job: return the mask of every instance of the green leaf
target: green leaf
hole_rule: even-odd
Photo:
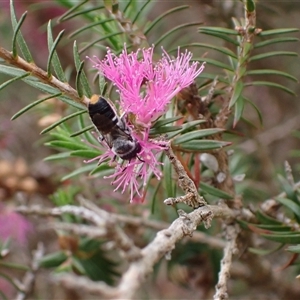
[[[105,80],[105,79],[104,75],[100,74],[98,74],[99,84],[99,90],[101,95],[105,95],[106,93],[107,88],[108,86],[106,81]]]
[[[82,86],[85,92],[85,94],[87,97],[91,97],[92,95],[92,94],[88,81],[87,77],[84,71],[82,70],[81,70],[79,78]],[[73,53],[75,65],[77,73],[78,74],[81,66],[81,62],[76,41],[74,41],[73,48]],[[77,78],[76,79],[77,81]]]
[[[298,203],[298,199],[296,193],[296,192],[293,187],[285,177],[284,177],[280,174],[277,175],[277,176],[279,180],[281,185],[287,196],[287,198],[288,198],[292,200],[296,203]]]
[[[234,116],[233,127],[235,127],[241,118],[243,114],[245,103],[245,101],[243,97],[239,97],[236,102],[234,107],[235,109]]]
[[[179,130],[168,134],[168,139],[171,139],[178,135],[178,134],[183,133],[184,133],[190,130],[196,126],[202,123],[204,123],[207,121],[205,120],[196,120],[194,121],[188,122],[183,124]]]
[[[281,236],[288,235],[297,235],[299,234],[300,236],[300,232],[296,231],[293,231],[290,227],[289,230],[283,231],[267,231],[266,233],[262,232],[263,234],[278,235],[283,235]]]
[[[219,38],[234,45],[235,46],[239,46],[239,42],[235,39],[231,38],[226,34],[216,32],[204,29],[202,28],[204,27],[200,27],[199,29],[199,33],[201,33],[212,36]],[[236,33],[237,35],[237,32]]]
[[[48,268],[57,267],[60,265],[64,262],[65,262],[68,257],[68,255],[63,251],[56,251],[58,252],[51,253],[42,257],[39,261],[39,266],[41,267]]]
[[[32,86],[37,89],[45,93],[52,94],[56,94],[60,92],[59,90],[53,87],[35,80],[33,80],[29,78],[22,79],[27,83],[27,84]],[[66,96],[62,95],[63,96],[59,96],[58,98],[69,105],[78,109],[85,109],[85,106],[82,104],[78,103],[73,100],[72,100]],[[0,70],[2,67],[1,65],[1,67]]]
[[[244,87],[245,86],[262,86],[275,87],[280,89],[294,96],[296,96],[296,94],[290,89],[280,84],[274,83],[275,82],[263,81],[251,81],[253,82],[245,83]]]
[[[72,14],[70,14],[64,18],[63,17],[63,21],[67,21],[68,20],[76,17],[82,15],[84,17],[89,19],[90,20],[94,19],[92,18],[94,17],[87,13],[91,12],[96,11],[106,8],[102,5],[97,5],[99,6],[95,6],[84,9],[79,11]],[[88,0],[84,0],[84,2],[80,4],[85,4],[83,3],[90,1]]]
[[[266,230],[279,232],[286,231],[291,231],[291,227],[290,226],[286,226],[281,224],[282,225],[265,224],[260,225],[254,224],[252,224],[258,228],[262,229],[266,229]]]
[[[209,79],[209,82],[213,81],[217,76],[218,76],[218,81],[227,84],[225,85],[229,85],[229,81],[228,78],[225,78],[221,76],[215,74],[210,73],[206,73],[204,72],[200,74],[198,78]],[[208,85],[206,80],[206,82],[203,85],[204,87]],[[219,90],[216,90],[215,93],[216,95],[216,92]],[[200,83],[200,87],[202,87],[201,85]]]
[[[70,119],[77,116],[87,112],[86,110],[81,110],[79,111],[78,111],[65,117],[54,123],[49,126],[43,130],[42,130],[40,134],[44,134],[50,131],[61,124]]]
[[[232,72],[233,70],[231,66],[223,63],[219,61],[212,59],[206,58],[206,57],[204,58],[193,58],[192,61],[206,62],[206,63],[217,67],[223,69],[228,70]]]
[[[141,13],[142,13],[144,9],[150,2],[150,0],[147,0],[139,9],[134,18],[132,18],[132,24],[136,24],[135,23],[139,17]]]
[[[70,137],[74,137],[86,132],[91,130],[95,128],[94,125],[90,125],[76,132],[71,134]]]
[[[114,284],[113,283],[113,276],[117,276],[119,274],[113,270],[116,265],[113,261],[109,260],[105,257],[105,254],[101,248],[99,244],[95,250],[88,251],[80,249],[78,257],[73,256],[73,261],[77,260],[77,265],[81,265],[81,267],[84,271],[83,275],[84,274],[94,281],[104,281],[110,285]],[[83,254],[83,258],[81,255],[79,254]]]
[[[254,12],[255,10],[255,2],[252,0],[246,0],[246,6],[247,12]]]
[[[222,199],[226,199],[229,200],[233,198],[232,196],[225,192],[210,185],[203,182],[200,182],[200,189],[206,193],[207,193],[214,196]]]
[[[77,169],[74,171],[68,174],[62,178],[61,177],[61,181],[64,181],[71,178],[79,175],[83,173],[87,173],[91,171],[95,168],[95,164],[90,164],[86,165]]]
[[[294,246],[290,246],[286,248],[286,250],[292,252],[296,253],[300,253],[300,245],[296,245]]]
[[[300,242],[300,234],[298,233],[294,234],[260,234],[267,239],[277,242],[287,244],[299,244]]]
[[[73,156],[87,158],[85,159],[93,158],[100,155],[99,150],[95,150],[97,149],[93,150],[76,150],[71,152],[70,155]]]
[[[166,196],[167,198],[176,196],[175,195],[175,188],[174,181],[172,177],[172,165],[167,157],[165,157],[163,169],[164,189],[165,187]]]
[[[273,52],[269,52],[256,55],[249,58],[249,62],[255,61],[272,57],[277,56],[294,56],[292,57],[298,56],[297,52],[287,51],[271,51]]]
[[[52,141],[44,144],[47,146],[54,147],[63,148],[67,149],[72,150],[86,149],[86,146],[85,146],[81,144],[76,143],[76,141],[72,142],[62,141]]]
[[[47,32],[48,48],[50,53],[49,56],[49,60],[52,54],[52,61],[53,62],[51,62],[56,75],[59,80],[63,82],[67,82],[67,80],[64,71],[62,67],[58,56],[56,51],[55,50],[56,46],[54,46],[52,32],[51,24],[51,20],[49,20],[47,28]],[[59,33],[62,35],[63,33],[64,32]],[[59,39],[59,35],[57,38],[57,40]],[[54,52],[52,53],[50,52],[52,51]],[[57,45],[58,42],[55,44]],[[48,75],[49,77],[49,72]]]
[[[80,7],[89,1],[90,0],[82,0],[84,1],[80,2],[77,4],[71,7],[71,8],[58,18],[58,23],[59,23],[65,20],[65,18],[69,16],[69,15],[75,11]]]
[[[17,42],[20,49],[23,55],[24,59],[28,62],[33,62],[33,59],[31,55],[28,47],[21,33],[22,32],[18,32],[17,37]],[[14,7],[13,2],[13,0],[10,0],[10,12],[13,30],[16,31],[18,25],[17,21]],[[2,67],[1,65],[1,67],[0,70]]]
[[[176,116],[178,117],[174,117],[162,119],[157,121],[152,127],[153,128],[155,128],[167,125],[168,124],[172,123],[183,118],[182,116]]]
[[[278,197],[274,199],[284,206],[291,210],[297,217],[298,222],[300,219],[300,208],[299,204],[297,204],[293,201],[289,199],[285,198]]]
[[[27,15],[27,12],[24,12],[17,24],[15,28],[14,29],[14,33],[12,43],[12,50],[13,48],[12,54],[15,59],[17,56],[17,46],[16,46],[18,34],[19,34],[19,31]]]
[[[99,176],[103,177],[111,175],[113,173],[114,169],[110,167],[106,164],[105,163],[101,163],[101,164],[96,166],[89,174],[89,176],[91,176],[97,174],[97,176]]]
[[[115,19],[113,18],[109,18],[107,19],[106,19],[94,22],[82,27],[75,31],[71,34],[70,33],[69,38],[73,38],[77,35],[83,32],[84,31],[89,29],[98,25],[102,25],[108,22],[115,21]]]
[[[160,37],[157,41],[153,42],[154,45],[157,46],[164,40],[169,36],[175,32],[184,28],[192,26],[200,25],[204,22],[191,22],[189,23],[181,24],[172,28],[172,29],[167,32]]]
[[[187,141],[199,139],[203,137],[213,135],[217,133],[225,131],[223,130],[225,129],[214,128],[210,128],[208,129],[202,129],[186,133],[174,139],[173,142],[174,145],[178,145],[187,142]]]
[[[49,157],[44,158],[44,161],[48,161],[59,160],[63,159],[68,158],[70,157],[70,153],[72,152],[62,152],[64,153],[60,153],[48,156]]]
[[[247,98],[244,98],[244,100],[252,106],[256,112],[259,118],[260,123],[262,126],[263,122],[263,118],[261,113],[259,109],[252,101]]]
[[[270,36],[279,34],[283,34],[297,32],[300,30],[297,28],[282,28],[280,29],[275,29],[262,31],[262,32],[257,35],[260,36]]]
[[[281,44],[287,42],[299,42],[299,40],[298,38],[290,37],[282,37],[280,38],[276,38],[270,39],[263,41],[260,42],[255,44],[254,47],[255,49],[258,48],[266,46],[276,44],[274,43],[279,43]]]
[[[147,26],[144,31],[144,35],[147,35],[159,21],[165,18],[166,16],[171,14],[177,11],[183,10],[190,7],[188,6],[190,5],[182,5],[169,10],[159,16],[150,23],[151,24]]]
[[[102,36],[101,37],[101,38],[95,40],[87,44],[82,48],[79,50],[79,54],[81,54],[88,49],[94,45],[100,42],[110,38],[116,36],[124,34],[124,32],[123,31],[119,31],[117,32],[112,33]]]
[[[280,70],[268,69],[262,69],[260,70],[251,70],[247,71],[245,75],[277,75],[285,77],[285,78],[293,80],[293,81],[298,82],[297,78],[285,72],[279,71]]]
[[[31,270],[29,266],[24,265],[15,263],[7,262],[2,259],[0,259],[0,266],[7,268],[18,270],[25,271],[29,271]]]
[[[207,122],[208,121],[201,119],[203,120],[198,120],[190,121],[181,125],[182,126],[181,133],[184,133],[192,129],[196,126]]]
[[[229,104],[229,108],[231,108],[241,96],[244,86],[243,82],[240,80],[239,80],[235,83],[232,96]]]
[[[236,54],[227,48],[213,45],[204,43],[192,43],[188,44],[185,44],[180,46],[181,49],[188,47],[196,47],[212,49],[217,51],[230,57],[237,58]],[[173,49],[169,51],[171,52],[178,51],[177,47],[176,49]]]
[[[80,98],[84,95],[83,86],[82,88],[81,79],[81,75],[83,70],[84,62],[85,61],[82,61],[79,66],[78,70],[77,71],[75,83],[76,89]]]
[[[103,5],[101,6],[89,8],[85,10],[82,10],[78,12],[76,12],[75,11],[89,1],[90,0],[83,0],[83,1],[71,7],[71,8],[58,18],[58,23],[71,19],[76,16],[80,15],[81,14],[85,14],[96,9],[100,9],[105,7]],[[73,13],[74,11],[75,13]]]
[[[269,216],[264,213],[259,209],[256,213],[256,216],[258,220],[259,221],[264,224],[275,225],[282,225],[281,222]]]
[[[72,268],[76,270],[76,273],[79,273],[81,275],[87,275],[85,270],[81,263],[81,260],[76,257],[73,257],[72,262]]]
[[[61,81],[65,82],[67,81],[61,65],[58,56],[56,52],[56,48],[64,33],[63,29],[58,35],[54,42],[52,44],[51,20],[50,22],[49,20],[48,27],[48,39],[49,55],[47,65],[47,74],[50,79],[51,75],[51,63],[53,67],[56,74]]]
[[[41,99],[39,99],[30,104],[26,106],[22,109],[12,116],[11,120],[13,120],[17,118],[32,108],[41,103],[49,99],[57,97],[63,94],[61,93],[56,93],[58,94],[51,95]]]
[[[203,151],[217,149],[222,148],[226,146],[231,145],[231,142],[227,142],[214,140],[198,140],[194,141],[190,141],[180,144],[180,146],[176,146],[174,147],[180,151]]]
[[[283,244],[281,244],[273,249],[261,249],[249,247],[248,250],[249,252],[262,256],[268,255],[274,253],[279,250],[283,247]]]
[[[24,292],[19,285],[20,284],[16,284],[14,280],[9,276],[4,273],[0,272],[0,277],[4,278],[7,281],[18,291],[22,292],[22,293]]]
[[[199,32],[204,33],[204,32],[221,34],[230,35],[238,35],[238,32],[236,30],[220,27],[204,27],[204,26],[199,28]]]
[[[57,127],[55,132],[51,132],[50,134],[53,139],[68,141],[74,141],[74,139],[71,139],[69,135],[69,132],[65,130],[60,127]],[[79,142],[78,138],[76,141]]]
[[[177,131],[181,129],[181,126],[161,126],[159,127],[155,127],[150,129],[149,135],[151,136],[167,133]]]
[[[7,86],[12,83],[16,81],[27,77],[30,76],[30,72],[28,72],[26,73],[21,75],[17,77],[11,78],[13,79],[8,80],[2,84],[0,86],[0,90],[4,89]],[[2,67],[1,65],[0,69]]]
[[[28,73],[28,72],[25,71],[14,67],[9,66],[1,65],[0,69],[0,73],[15,77],[16,76],[21,76]]]

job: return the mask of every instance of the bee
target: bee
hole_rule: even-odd
[[[138,154],[141,150],[141,146],[137,140],[132,136],[129,128],[125,122],[124,117],[119,117],[116,112],[112,104],[109,103],[106,99],[102,97],[97,95],[93,95],[90,100],[88,107],[88,111],[91,119],[96,128],[101,135],[100,139],[105,141],[115,154],[117,156],[124,160],[131,160],[137,158],[142,161],[138,156]]]

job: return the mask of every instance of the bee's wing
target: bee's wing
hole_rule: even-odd
[[[101,135],[99,138],[100,143],[101,142],[105,141],[105,142],[109,148],[112,148],[113,144],[113,142],[112,138],[110,134],[103,134],[105,135]]]
[[[114,145],[114,141],[118,139],[128,140],[132,141],[132,137],[120,128],[117,126],[115,126],[109,133],[105,134],[101,134],[101,141],[103,141],[104,140],[109,147],[110,148],[112,148]]]
[[[126,129],[126,131],[118,126],[116,126],[111,130],[110,134],[112,138],[112,139],[121,138],[125,139],[126,140],[132,140],[132,138],[128,130],[128,133]]]

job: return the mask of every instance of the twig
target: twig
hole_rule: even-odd
[[[170,252],[174,249],[175,243],[181,239],[186,235],[192,234],[201,222],[211,223],[210,222],[214,215],[226,217],[232,217],[231,210],[217,206],[203,206],[177,219],[171,224],[169,228],[158,232],[154,240],[144,248],[141,251],[143,257],[131,263],[128,270],[124,273],[118,286],[114,288],[112,288],[103,283],[96,283],[86,278],[69,275],[59,277],[58,279],[65,287],[83,290],[87,292],[99,295],[106,298],[115,299],[132,299],[147,275],[152,272],[154,265],[164,256],[169,257]]]
[[[36,276],[36,272],[37,272],[39,268],[39,264],[38,261],[43,257],[44,253],[44,247],[42,243],[38,243],[37,249],[33,252],[33,256],[31,264],[31,269],[25,273],[22,283],[15,283],[19,286],[22,291],[17,294],[16,300],[24,300],[31,293],[34,286]]]
[[[54,222],[48,222],[38,227],[44,230],[49,229],[63,230],[78,235],[82,235],[87,236],[93,238],[102,238],[107,236],[107,231],[103,228],[95,227],[97,226],[78,224],[68,223],[60,222],[62,223]],[[118,224],[127,224],[131,226],[138,227],[146,227],[151,228],[155,230],[162,230],[168,228],[170,224],[169,223],[156,220],[149,220],[133,216],[129,216],[110,213],[110,218]],[[188,238],[189,241],[206,244],[213,248],[219,249],[223,249],[225,246],[225,241],[220,238],[213,237],[206,234],[200,231],[195,231],[193,235]]]
[[[154,240],[139,252],[140,256],[136,256],[134,260],[130,263],[129,268],[122,276],[119,286],[112,288],[103,283],[96,283],[88,279],[70,275],[63,276],[58,279],[66,287],[97,294],[107,298],[120,299],[132,299],[141,284],[145,279],[147,275],[151,273],[155,264],[164,256],[169,257],[171,252],[174,248],[177,241],[181,240],[185,236],[191,236],[201,222],[203,222],[207,228],[209,226],[213,217],[219,217],[225,219],[231,219],[235,217],[235,212],[224,205],[216,205],[212,206],[208,205],[199,208],[188,214],[179,210],[180,217],[173,222],[168,228],[158,232]],[[17,208],[17,211],[26,214],[51,215],[58,216],[64,213],[70,213],[83,218],[105,229],[107,224],[112,226],[117,226],[117,224],[110,214],[98,208],[97,213],[86,208],[67,205],[67,206],[50,209],[39,207],[26,207],[24,206]],[[111,237],[117,244],[118,240],[112,235]],[[108,217],[111,219],[109,224],[106,219]],[[88,205],[92,208],[91,203],[84,202]],[[130,246],[129,250],[135,249]]]
[[[117,246],[124,251],[129,261],[135,260],[139,258],[141,254],[140,253],[140,249],[134,245],[133,241],[130,239],[120,227],[115,219],[111,217],[111,214],[99,208],[93,203],[89,201],[82,197],[80,197],[80,203],[86,207],[91,211],[96,214],[101,218],[105,220],[106,224],[107,237],[114,240]]]
[[[96,223],[86,215],[86,219],[98,226],[96,227],[84,225],[72,224],[61,223],[49,225],[54,228],[61,229],[73,232],[79,235],[84,235],[96,237],[103,237],[104,232],[107,232],[103,226],[100,226],[100,218]],[[133,216],[127,216],[113,213],[109,213],[109,218],[113,220],[116,224],[125,223],[134,226],[138,227],[145,226],[151,228],[155,230],[161,230],[169,227],[169,223],[155,220],[149,220]],[[222,248],[225,246],[225,242],[221,239],[210,236],[197,230],[189,240],[196,242],[204,243],[209,245],[214,248]],[[17,211],[24,214],[34,214],[44,216],[58,216],[66,212],[66,209],[64,212],[58,213],[57,209],[53,209],[45,208],[38,206],[29,207],[21,206],[15,209]],[[232,212],[224,206],[225,207],[217,206],[209,206],[214,212],[215,217],[226,218],[232,216]],[[99,212],[102,216],[103,210],[98,207],[94,205],[97,209],[93,208],[93,212],[99,217]],[[89,201],[84,199],[83,205],[87,206]],[[68,208],[69,212],[72,213],[73,209]],[[222,214],[218,212],[218,209],[222,210]]]
[[[0,57],[4,59],[7,63],[25,71],[30,73],[30,75],[36,77],[42,82],[47,84],[52,87],[56,88],[64,94],[72,99],[78,103],[82,103],[87,105],[89,103],[89,99],[84,96],[80,98],[76,90],[67,83],[62,82],[58,80],[55,76],[51,75],[49,78],[47,72],[37,66],[33,63],[30,63],[18,56],[17,57],[13,57],[12,53],[5,49],[0,46]]]
[[[104,214],[100,217],[99,215],[92,211],[87,208],[69,205],[64,206],[50,209],[48,208],[42,208],[38,206],[29,207],[21,206],[15,209],[19,212],[26,214],[48,215],[59,216],[65,213],[69,213],[82,218],[93,223],[98,227],[102,228],[106,230],[106,236],[113,240],[116,244],[117,247],[123,251],[129,261],[134,260],[140,257],[140,251],[138,247],[136,247],[132,241],[124,232],[113,219],[110,218],[109,213]]]
[[[168,146],[166,150],[165,150],[168,157],[173,165],[176,172],[178,176],[178,183],[179,185],[185,193],[185,195],[181,197],[173,198],[169,198],[164,201],[165,204],[169,205],[173,205],[180,202],[188,205],[194,208],[198,208],[199,207],[207,204],[204,199],[200,196],[194,183],[188,176],[181,163],[177,158],[174,153],[171,147],[171,145]]]
[[[91,238],[102,238],[107,236],[107,230],[104,228],[99,228],[95,226],[79,224],[60,222],[48,222],[44,224],[39,226],[39,228],[43,230],[48,229],[52,229],[65,231],[69,232],[73,234],[87,236]]]
[[[227,243],[225,248],[224,249],[224,253],[223,257],[221,261],[221,269],[219,273],[219,277],[218,282],[216,286],[216,292],[214,296],[214,300],[219,300],[228,299],[227,286],[228,279],[230,278],[230,269],[232,262],[232,257],[237,251],[236,244],[236,240],[239,232],[239,228],[238,225],[231,225],[227,224],[226,227],[226,233]]]

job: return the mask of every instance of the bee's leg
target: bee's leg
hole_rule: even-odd
[[[128,135],[130,135],[130,130],[126,124],[126,112],[125,112],[121,115],[120,119],[120,123],[118,124],[121,129]]]
[[[137,157],[139,161],[144,162],[146,162],[137,155],[136,157]]]
[[[104,139],[104,136],[100,135],[98,136],[98,140],[100,143],[104,141],[105,137]]]

